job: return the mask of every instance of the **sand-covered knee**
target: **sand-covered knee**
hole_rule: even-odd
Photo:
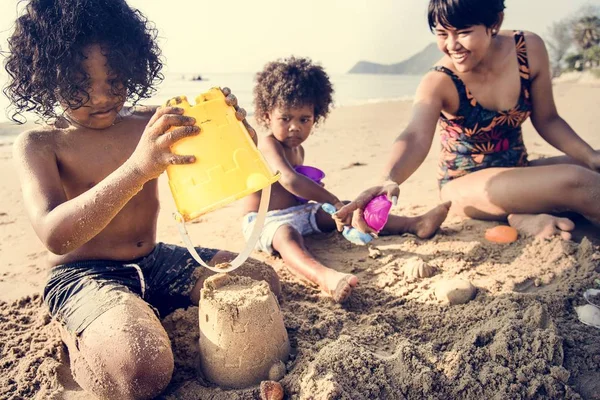
[[[222,387],[243,388],[258,384],[264,380],[279,380],[285,372],[284,363],[289,356],[290,346],[281,311],[277,300],[265,281],[257,281],[244,276],[216,275],[206,280],[202,289],[199,310],[200,337],[199,342],[201,367],[206,378]]]

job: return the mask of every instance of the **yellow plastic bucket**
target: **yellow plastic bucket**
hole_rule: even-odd
[[[168,166],[167,171],[170,187],[178,212],[175,216],[183,239],[191,254],[202,265],[217,272],[228,272],[242,264],[251,252],[260,234],[268,206],[270,195],[270,186],[279,179],[279,174],[274,174],[250,137],[243,123],[236,118],[234,106],[228,106],[220,88],[214,88],[198,96],[194,106],[190,105],[186,97],[181,96],[170,99],[166,105],[184,108],[184,115],[194,117],[201,131],[198,135],[180,140],[171,147],[173,153],[181,155],[194,155],[196,160],[193,164]],[[205,264],[197,254],[185,228],[185,222],[190,221],[259,190],[263,190],[259,212],[254,229],[257,235],[252,234],[244,250],[230,263],[230,267],[218,269]]]

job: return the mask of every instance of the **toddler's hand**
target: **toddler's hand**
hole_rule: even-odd
[[[232,94],[230,88],[225,87],[220,89],[226,98],[226,103],[229,105],[234,107],[236,111],[236,118],[240,121],[242,121],[254,143],[257,144],[257,136],[256,132],[252,126],[248,122],[246,119],[247,114],[244,108],[239,107],[236,96]]]
[[[179,107],[159,107],[148,123],[130,160],[134,169],[148,180],[156,178],[170,165],[190,164],[196,161],[194,155],[177,155],[171,152],[170,146],[182,138],[193,136],[200,132],[200,128],[195,125],[195,118],[182,115],[184,110]],[[168,132],[170,128],[176,128]]]

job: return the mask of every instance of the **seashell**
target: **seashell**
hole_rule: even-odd
[[[588,303],[594,306],[599,307],[600,307],[600,290],[596,289],[589,289],[585,291],[583,296]]]
[[[590,304],[587,305],[576,307],[575,310],[578,316],[578,319],[584,324],[598,328],[600,328],[600,308]]]
[[[437,272],[436,268],[428,264],[420,258],[411,258],[404,264],[403,268],[403,272],[406,277],[417,278],[427,278],[433,276]]]
[[[516,241],[518,237],[518,231],[514,228],[510,226],[499,225],[493,228],[488,229],[485,233],[485,239],[491,242],[499,243],[504,244],[512,243]]]
[[[260,395],[261,400],[282,400],[284,396],[284,392],[281,384],[275,381],[262,381],[260,385]]]

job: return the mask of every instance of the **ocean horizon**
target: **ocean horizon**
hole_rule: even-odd
[[[334,107],[341,107],[382,102],[412,99],[422,76],[418,75],[386,75],[364,74],[329,74],[334,88]],[[255,73],[207,73],[201,74],[202,80],[193,80],[192,78],[200,74],[189,72],[170,72],[165,74],[165,78],[153,97],[140,101],[140,104],[158,105],[173,97],[185,95],[192,104],[196,96],[212,87],[229,87],[237,97],[239,105],[247,110],[249,115],[253,115],[253,93]],[[7,114],[8,100],[2,92],[0,96],[0,136],[12,135],[19,125],[12,122]],[[30,113],[25,115],[28,123],[35,123],[38,119],[36,115]]]

